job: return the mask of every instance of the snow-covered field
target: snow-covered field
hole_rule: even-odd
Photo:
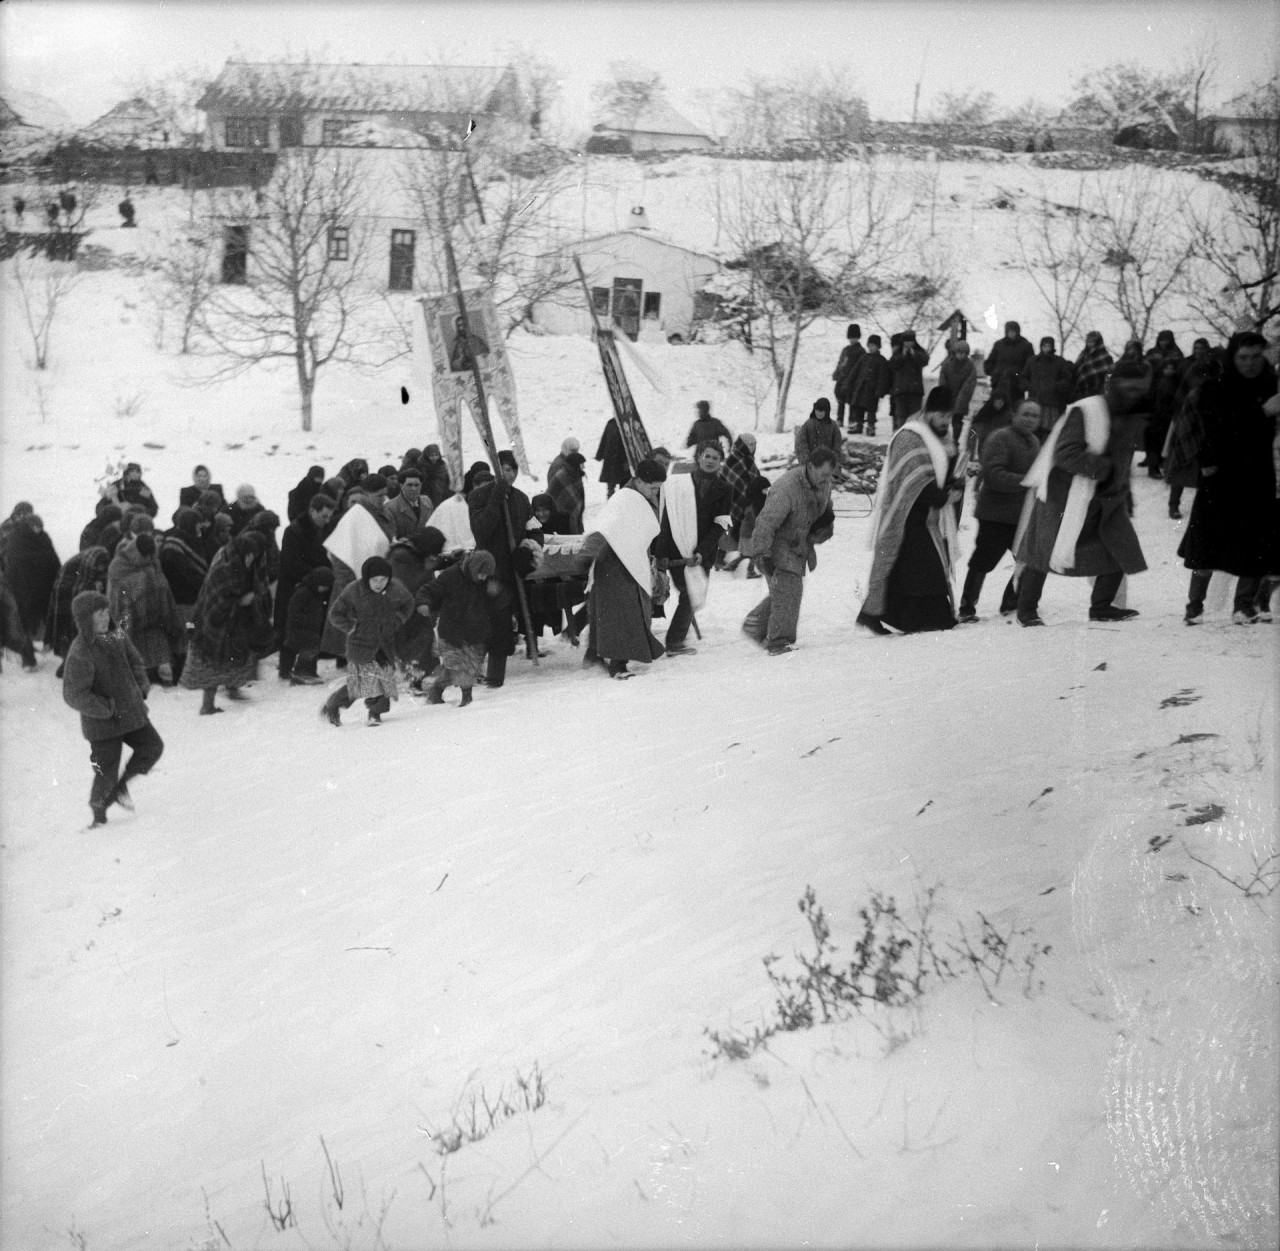
[[[1087,625],[1084,585],[1051,578],[1042,608],[1051,628],[1028,633],[992,615],[1004,569],[989,577],[983,622],[945,635],[875,640],[852,626],[867,568],[865,498],[840,495],[838,531],[808,583],[798,653],[768,659],[738,631],[762,584],[716,576],[696,657],[662,660],[636,682],[609,683],[560,642],[536,669],[517,657],[502,691],[481,690],[468,711],[402,699],[376,734],[353,711],[337,733],[318,718],[319,693],[279,685],[267,666],[248,703],[199,719],[194,693],[156,690],[150,705],[167,754],[105,831],[86,834],[89,759],[74,715],[62,704],[50,657],[31,675],[10,661],[0,679],[3,859],[3,1247],[8,1248],[571,1246],[1274,1246],[1277,1239],[1277,898],[1237,888],[1275,848],[1276,627],[1230,627],[1221,601],[1198,630],[1181,625],[1185,580],[1160,484],[1136,478],[1137,524],[1151,567],[1129,590],[1141,617],[1123,626]],[[166,518],[197,460],[229,488],[250,480],[275,508],[309,464],[393,460],[434,433],[407,361],[378,375],[322,375],[314,434],[299,433],[291,376],[263,373],[208,391],[183,385],[200,365],[157,350],[140,279],[108,270],[87,275],[55,334],[43,422],[10,299],[6,306],[0,512],[30,498],[67,556],[108,462],[140,459]],[[873,890],[910,902],[938,882],[938,950],[977,933],[979,911],[1014,942],[993,999],[973,976],[932,984],[919,1004],[777,1036],[747,1060],[716,1059],[705,1030],[747,1032],[773,1014],[762,957],[812,949],[797,900],[812,885],[847,961]],[[517,335],[509,342],[531,462],[540,472],[569,432],[593,450],[608,402],[590,342]],[[678,445],[701,396],[737,431],[755,419],[739,348],[647,346],[669,395],[632,380],[655,441]],[[431,1137],[529,1075],[537,1065],[547,1099],[444,1158]],[[968,300],[1042,328],[1007,274],[986,269],[977,243],[963,273]],[[804,348],[797,395],[822,392],[840,340],[837,327]],[[295,1223],[277,1233],[265,1202],[279,1215],[286,1185]],[[1048,945],[1028,980],[1024,957]]]

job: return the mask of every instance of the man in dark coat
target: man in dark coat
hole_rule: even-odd
[[[690,476],[693,480],[696,517],[696,536],[693,555],[687,558],[674,539],[670,512],[664,509],[661,519],[661,529],[653,551],[656,556],[671,563],[671,582],[679,597],[665,639],[666,652],[673,655],[690,654],[695,651],[685,641],[694,616],[687,583],[685,561],[692,558],[707,575],[713,567],[721,536],[728,530],[731,507],[731,489],[721,476],[722,459],[719,440],[706,440],[698,447],[695,468]],[[678,474],[667,478],[667,484],[670,488]]]
[[[317,465],[310,468],[306,474],[287,495],[287,520],[291,523],[304,514],[310,501],[323,487],[325,479],[325,472],[322,466]]]
[[[821,447],[829,449],[836,455],[838,464],[843,448],[843,437],[840,427],[832,420],[830,401],[825,397],[819,397],[814,403],[809,416],[805,422],[796,427],[794,435],[794,453],[799,464],[805,465],[814,451]]]
[[[82,734],[89,741],[94,777],[89,800],[95,827],[106,824],[108,807],[116,803],[131,811],[134,805],[127,786],[132,777],[146,774],[161,757],[165,745],[149,721],[146,701],[150,686],[141,657],[124,633],[110,631],[110,613],[106,597],[96,592],[83,592],[74,599],[72,609],[79,633],[68,651],[64,669],[63,694],[65,702],[80,714]],[[118,771],[124,744],[134,749],[122,775]]]
[[[316,568],[331,569],[328,553],[323,544],[337,504],[331,497],[322,492],[312,497],[304,514],[286,527],[281,540],[279,576],[276,591],[274,627],[278,636],[283,637],[287,626],[287,612],[293,590],[306,574]],[[295,669],[293,661],[286,667],[286,658],[282,650],[280,657],[279,675],[283,680],[293,676]]]
[[[929,360],[929,354],[917,341],[913,331],[908,330],[893,338],[894,346],[888,364],[893,380],[890,394],[892,423],[895,431],[901,427],[907,419],[922,408],[924,397],[923,370]]]
[[[408,539],[418,532],[427,524],[434,507],[429,498],[423,495],[424,472],[418,467],[412,464],[399,473],[400,492],[393,498],[389,499],[384,509],[385,516],[392,522],[396,539]]]
[[[631,477],[630,468],[625,446],[616,418],[612,417],[606,424],[594,459],[603,463],[599,481],[607,485],[607,493],[610,497],[618,487],[628,482]]]
[[[1276,468],[1273,448],[1280,409],[1276,373],[1264,357],[1265,339],[1255,332],[1239,332],[1229,341],[1223,377],[1205,382],[1199,394],[1205,433],[1199,454],[1200,480],[1187,529],[1178,552],[1192,573],[1185,619],[1188,624],[1199,623],[1211,574],[1216,570],[1237,576],[1232,620],[1238,624],[1252,624],[1259,616],[1257,601],[1263,578],[1278,571]]]
[[[498,452],[502,476],[498,481],[490,480],[475,487],[468,498],[469,519],[477,550],[488,551],[494,558],[496,579],[505,593],[494,597],[485,683],[492,688],[504,685],[507,657],[514,653],[516,632],[512,605],[515,601],[517,579],[526,577],[533,569],[532,541],[524,538],[531,512],[530,500],[514,484],[519,472],[515,457],[509,450]],[[513,549],[507,528],[507,514],[515,541]]]
[[[970,358],[970,347],[966,340],[957,337],[947,344],[947,354],[939,370],[938,385],[945,388],[953,397],[952,429],[953,439],[959,440],[977,383],[976,367]]]
[[[711,414],[710,401],[700,400],[695,404],[696,417],[690,429],[685,446],[696,448],[708,440],[722,442],[722,456],[726,454],[732,443],[732,434],[724,423]]]
[[[1010,319],[1005,325],[1004,336],[994,344],[984,363],[984,371],[991,380],[992,392],[1004,392],[1012,407],[1022,398],[1023,392],[1019,379],[1025,366],[1035,354],[1035,350],[1029,340],[1022,336],[1019,323]]]
[[[1025,493],[1022,482],[1039,452],[1040,444],[1036,434],[1040,424],[1040,414],[1035,402],[1028,400],[1019,405],[1011,426],[996,431],[984,443],[981,454],[981,483],[974,511],[978,532],[963,588],[957,616],[960,623],[977,621],[976,608],[985,577],[1013,547]],[[1011,577],[1003,593],[1000,609],[1001,614],[1014,612],[1017,601],[1016,581]]]
[[[858,434],[865,433],[870,436],[876,435],[876,421],[880,400],[892,392],[893,374],[881,352],[881,337],[873,334],[868,337],[866,353],[855,366],[850,382],[850,432]]]
[[[837,404],[837,424],[844,429],[846,406],[850,405],[852,393],[852,381],[857,365],[866,352],[861,342],[861,327],[856,323],[849,326],[847,332],[847,343],[842,351],[832,376]]]
[[[1141,436],[1142,418],[1131,416],[1142,401],[1148,384],[1147,371],[1139,362],[1118,364],[1108,381],[1105,397],[1090,397],[1069,409],[1052,431],[1026,480],[1033,489],[1029,514],[1015,554],[1024,567],[1019,581],[1017,615],[1022,626],[1042,626],[1037,607],[1048,572],[1094,579],[1089,615],[1090,621],[1122,622],[1138,615],[1134,609],[1116,607],[1113,603],[1125,575],[1143,572],[1147,567],[1131,518],[1130,476],[1135,445]]]
[[[1042,435],[1048,432],[1073,398],[1074,371],[1070,363],[1056,354],[1056,345],[1053,337],[1047,336],[1040,339],[1039,352],[1027,361],[1019,375],[1018,387],[1027,398],[1039,405],[1041,426],[1037,433]]]

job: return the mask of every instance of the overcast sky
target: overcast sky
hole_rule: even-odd
[[[589,91],[612,61],[628,57],[661,71],[674,103],[692,113],[696,91],[737,82],[747,72],[770,74],[848,64],[876,117],[909,118],[915,82],[923,70],[922,101],[926,107],[936,92],[974,87],[992,91],[1012,106],[1033,95],[1053,104],[1064,103],[1072,76],[1091,67],[1129,58],[1162,69],[1196,44],[1217,44],[1221,68],[1215,96],[1224,100],[1275,71],[1280,38],[1280,5],[1274,0],[1164,0],[1156,4],[1121,0],[976,0],[898,0],[894,3],[817,0],[785,2],[556,0],[384,3],[214,3],[204,0],[114,2],[110,0],[10,0],[0,5],[0,46],[4,88],[39,92],[56,100],[78,124],[92,120],[120,100],[131,78],[195,63],[215,72],[226,58],[271,59],[308,55],[322,60],[492,63],[513,45],[525,45],[556,62],[562,75],[566,111],[574,124],[587,122]]]

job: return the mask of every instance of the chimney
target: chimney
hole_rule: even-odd
[[[630,216],[630,228],[635,229],[646,230],[650,229],[646,212],[644,206],[636,206],[631,209]]]

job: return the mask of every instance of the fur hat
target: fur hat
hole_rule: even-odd
[[[445,537],[441,531],[435,527],[427,525],[411,536],[408,543],[418,557],[424,558],[441,555],[445,545]]]
[[[183,539],[194,539],[198,537],[198,527],[202,519],[199,513],[194,508],[187,506],[180,506],[173,515],[173,528]]]
[[[134,545],[138,553],[145,559],[149,561],[155,556],[156,550],[155,540],[151,533],[145,532],[138,534],[134,541]]]
[[[639,462],[636,468],[635,476],[639,481],[651,484],[664,482],[667,477],[666,469],[657,461],[647,458]]]
[[[461,564],[465,575],[474,580],[479,581],[494,575],[496,568],[494,558],[491,553],[482,549],[476,549],[465,554],[462,559]]]
[[[95,510],[96,518],[104,525],[120,521],[123,516],[121,505],[105,500],[100,500]],[[20,504],[15,506],[14,516],[26,515],[18,513],[18,509],[24,506]],[[28,514],[33,510],[29,504],[25,508]]]
[[[936,386],[931,389],[925,403],[924,409],[925,413],[951,413],[955,407],[955,400],[952,391],[947,386]]]
[[[269,534],[280,526],[281,522],[278,514],[268,509],[264,510],[254,515],[248,522],[246,526],[246,530],[259,531]]]
[[[335,582],[333,569],[328,566],[315,566],[301,579],[299,585],[306,586],[316,592],[327,591],[331,589]]]
[[[72,616],[81,634],[88,637],[93,635],[92,622],[93,613],[110,606],[106,595],[96,591],[83,591],[72,600]]]
[[[883,344],[880,336],[876,334],[871,334],[867,340],[867,344],[868,348],[873,347],[879,347]]]
[[[367,494],[371,495],[388,489],[388,482],[380,473],[369,473],[360,482],[360,489]]]
[[[711,406],[709,401],[705,400],[698,400],[695,406],[697,411],[701,417],[706,417],[710,415]]]
[[[393,576],[393,569],[391,565],[384,557],[373,556],[366,559],[361,568],[361,581],[368,587],[372,578],[382,576],[389,578]]]
[[[153,518],[141,510],[129,513],[127,528],[129,534],[137,535],[153,533],[155,529]]]

